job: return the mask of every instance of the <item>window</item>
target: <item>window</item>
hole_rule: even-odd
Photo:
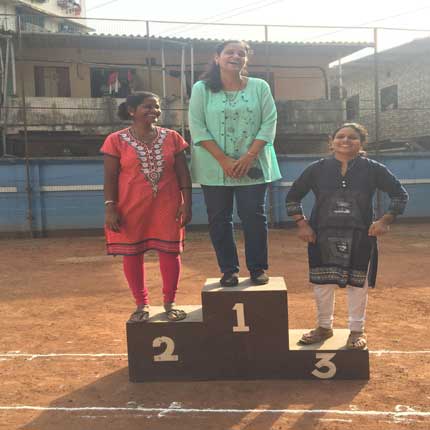
[[[382,111],[386,111],[396,109],[398,108],[398,89],[397,85],[391,85],[393,86],[386,87],[380,90],[381,110]]]
[[[17,7],[16,9],[16,13],[18,17],[20,26],[23,31],[40,31],[44,29],[45,25],[45,19],[44,15],[40,14],[36,14],[35,12],[25,8]]]
[[[346,118],[347,120],[351,120],[356,119],[359,115],[359,96],[358,94],[348,98],[346,102]]]
[[[35,76],[35,97],[70,97],[71,95],[69,71],[69,67],[53,67],[35,66],[34,72]]]
[[[78,33],[80,32],[80,28],[72,23],[68,22],[62,22],[58,24],[58,30],[59,32],[68,33]]]
[[[115,69],[113,68],[91,68],[91,97],[101,97],[110,96],[120,98],[126,97],[131,93],[133,85],[136,84],[138,77],[136,74],[134,69],[120,68]]]

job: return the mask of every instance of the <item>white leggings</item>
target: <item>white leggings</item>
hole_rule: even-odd
[[[368,293],[368,286],[367,281],[362,288],[349,286],[346,287],[348,297],[349,329],[352,331],[364,331]],[[333,326],[335,299],[335,289],[340,288],[336,285],[314,285],[314,293],[317,306],[318,320],[318,326],[325,328],[332,328]]]

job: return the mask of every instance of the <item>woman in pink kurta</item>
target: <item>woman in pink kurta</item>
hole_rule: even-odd
[[[140,93],[128,97],[126,102],[119,106],[119,115],[121,119],[133,119],[133,126],[108,135],[100,151],[105,155],[105,194],[106,218],[105,229],[108,255],[124,255],[124,272],[138,307],[129,319],[135,323],[149,320],[149,299],[144,275],[143,254],[150,249],[158,251],[163,282],[164,305],[168,319],[175,321],[185,318],[185,312],[175,307],[174,301],[180,274],[180,254],[183,250],[184,242],[184,226],[191,220],[191,182],[184,152],[188,145],[178,133],[172,130],[155,126],[161,112],[158,97],[151,93]]]

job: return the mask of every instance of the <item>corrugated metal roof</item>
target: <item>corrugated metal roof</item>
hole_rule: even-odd
[[[334,41],[322,42],[300,41],[269,41],[269,43],[273,45],[282,45],[313,46],[358,46],[356,45],[365,47],[369,46],[373,46],[373,43],[361,41]],[[199,38],[173,37],[150,36],[150,40],[169,41],[187,43],[221,43],[229,39]],[[82,33],[86,35],[97,37],[106,37],[138,39],[147,39],[147,35],[130,35],[106,33]],[[265,40],[245,40],[252,44],[265,44]]]
[[[379,61],[391,60],[406,56],[417,56],[426,53],[430,52],[430,37],[422,37],[388,49],[378,52]],[[374,54],[372,53],[363,57],[343,64],[342,67],[344,71],[355,66],[362,65],[366,65],[369,63],[374,61]]]
[[[59,33],[33,33],[29,32],[22,35],[26,38],[26,47],[37,47],[43,44],[50,47],[68,47],[85,45],[96,49],[108,47],[115,49],[142,48],[148,41],[152,41],[151,47],[155,49],[160,49],[162,44],[171,45],[179,44],[177,45],[188,46],[193,45],[196,51],[201,50],[213,51],[214,45],[223,41],[222,39],[185,38],[159,37],[155,36],[148,38],[143,35],[130,35],[108,34],[99,33],[95,34],[87,33],[69,33],[65,32]],[[323,63],[328,63],[361,50],[369,45],[369,43],[363,42],[327,42],[273,41],[269,41],[269,45],[271,54],[275,54],[283,55],[287,53],[298,53],[305,56],[317,54],[324,57]],[[266,43],[263,41],[251,41],[250,44],[255,54],[265,51]]]

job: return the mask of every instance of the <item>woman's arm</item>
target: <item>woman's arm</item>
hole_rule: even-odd
[[[407,191],[401,184],[399,180],[383,165],[375,162],[376,176],[376,184],[378,189],[387,193],[390,198],[390,203],[389,207],[383,216],[371,224],[368,232],[369,236],[379,236],[389,231],[389,227],[395,220],[397,216],[402,214],[404,211],[409,198]]]
[[[117,208],[118,194],[118,180],[120,165],[119,158],[108,155],[104,155],[104,187],[105,209],[105,223],[108,229],[117,232],[119,232],[121,221]]]
[[[254,162],[258,157],[260,150],[266,145],[266,141],[255,139],[251,145],[247,153],[243,155],[234,163],[233,170],[233,176],[239,178],[245,176],[248,172]]]
[[[316,243],[316,234],[308,222],[304,214],[301,202],[311,189],[312,188],[315,163],[308,166],[296,181],[295,180],[286,196],[287,215],[293,218],[298,228],[298,237],[302,240],[309,243]]]
[[[220,165],[224,172],[226,176],[235,177],[239,177],[234,170],[235,164],[237,160],[234,159],[226,155],[213,139],[208,141],[200,141],[200,145],[208,151],[216,160]]]
[[[277,115],[277,111],[274,99],[273,98],[270,87],[267,82],[263,81],[262,85],[261,104],[261,122],[260,127],[256,135],[255,140],[260,140],[272,145],[274,141],[276,135]]]
[[[176,219],[181,222],[181,227],[183,227],[191,221],[192,217],[192,183],[190,173],[188,167],[187,161],[183,150],[175,155],[175,170],[179,186],[182,196],[182,201],[179,207],[176,215]]]

